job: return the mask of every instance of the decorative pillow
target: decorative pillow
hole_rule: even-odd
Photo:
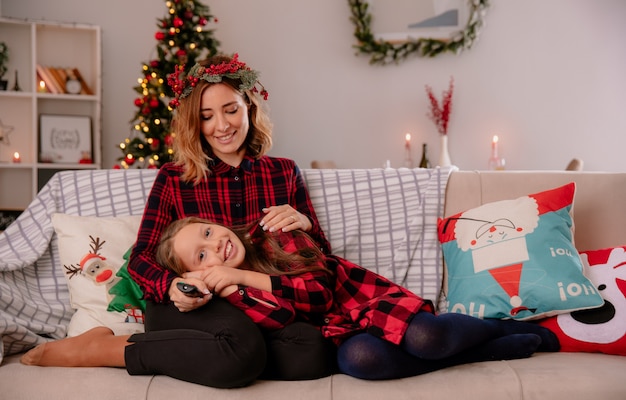
[[[603,307],[554,316],[538,322],[553,331],[559,338],[561,345],[561,351],[570,352],[597,352],[620,355],[626,355],[626,246],[581,252],[581,256],[589,277],[606,302]]]
[[[117,334],[130,334],[144,331],[142,307],[131,294],[127,299],[125,295],[130,293],[126,268],[121,268],[125,263],[124,257],[135,242],[141,216],[117,217],[83,217],[57,213],[52,215],[52,222],[58,238],[59,253],[69,288],[71,305],[76,311],[72,318],[68,327],[68,336],[75,336],[97,326],[107,326]]]
[[[583,274],[581,259],[573,243],[573,223],[571,214],[576,184],[570,183],[564,186],[512,200],[492,202],[438,221],[438,231],[446,265],[446,283],[444,290],[448,311],[468,314],[484,318],[493,318],[527,320],[602,306],[604,302],[590,281]]]

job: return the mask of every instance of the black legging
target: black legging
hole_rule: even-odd
[[[427,312],[419,312],[411,321],[400,345],[395,345],[380,338],[367,333],[360,333],[349,338],[338,347],[338,362],[340,371],[359,378],[374,380],[400,378],[417,375],[460,364],[483,361],[523,358],[528,357],[536,351],[558,351],[560,347],[557,337],[549,330],[533,323],[510,320],[484,320],[461,314],[450,313],[437,316]]]
[[[148,302],[146,312],[146,333],[132,335],[128,342],[134,343],[126,347],[125,358],[127,371],[132,375],[160,374],[203,385],[222,388],[230,388],[246,386],[258,378],[290,380],[314,379],[331,374],[334,361],[332,348],[317,329],[310,325],[302,323],[294,323],[279,331],[264,334],[252,320],[241,311],[223,299],[213,299],[207,305],[190,312],[182,313],[172,304],[159,304]]]

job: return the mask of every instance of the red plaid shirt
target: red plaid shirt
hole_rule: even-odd
[[[218,160],[212,168],[213,174],[196,185],[181,180],[182,168],[171,163],[163,165],[157,175],[148,198],[136,243],[129,260],[128,270],[131,276],[143,290],[146,299],[157,302],[166,301],[168,288],[176,275],[156,263],[154,255],[164,228],[172,221],[189,216],[197,216],[230,226],[247,224],[261,219],[264,214],[261,209],[271,206],[289,204],[301,213],[309,217],[313,228],[308,232],[319,244],[324,251],[330,251],[330,247],[320,227],[301,173],[294,161],[288,159],[263,156],[259,161],[247,156],[237,169]]]
[[[432,304],[404,288],[375,273],[339,257],[330,255],[319,260],[320,264],[325,264],[335,275],[330,275],[322,271],[308,272],[298,275],[270,276],[272,284],[272,293],[253,288],[240,286],[239,290],[227,297],[228,301],[242,310],[259,325],[268,329],[278,329],[295,320],[303,320],[319,327],[325,337],[333,338],[338,343],[349,336],[359,332],[366,332],[395,344],[400,344],[411,318],[421,310],[435,312]],[[291,233],[275,232],[276,237],[287,252],[316,245],[303,236],[296,236]]]

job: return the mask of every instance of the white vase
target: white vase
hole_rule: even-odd
[[[440,149],[438,166],[443,167],[451,166],[451,162],[450,157],[448,150],[448,138],[446,134],[441,134],[440,137]]]

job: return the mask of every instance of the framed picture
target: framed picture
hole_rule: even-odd
[[[372,30],[376,38],[396,42],[401,42],[410,39],[416,40],[422,38],[447,38],[461,29],[469,14],[466,0],[432,0],[428,1],[418,0],[398,0],[391,3],[386,0],[368,0],[370,10],[375,14],[372,24]]]
[[[83,163],[92,159],[92,130],[91,117],[87,116],[53,115],[44,114],[40,115],[39,128],[39,161],[53,163]]]
[[[0,232],[4,231],[10,224],[16,220],[18,216],[22,213],[23,210],[7,209],[0,209]]]

